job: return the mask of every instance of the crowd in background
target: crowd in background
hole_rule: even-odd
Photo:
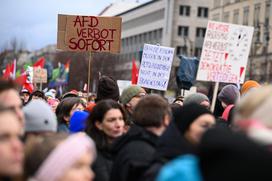
[[[130,85],[120,93],[116,81],[109,76],[102,76],[99,81],[96,97],[86,97],[80,92],[73,90],[57,97],[54,88],[45,92],[37,90],[30,92],[17,86],[12,80],[0,79],[0,180],[60,181],[83,181],[87,180],[104,181],[173,181],[177,180],[188,181],[213,181],[272,180],[271,172],[272,164],[272,86],[263,86],[253,80],[246,81],[240,88],[236,85],[230,84],[223,86],[218,93],[216,108],[220,107],[222,111],[210,112],[211,98],[204,94],[199,92],[184,96],[178,96],[173,102],[169,102],[165,97],[157,94],[150,94],[148,90],[137,85]]]

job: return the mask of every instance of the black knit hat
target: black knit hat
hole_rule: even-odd
[[[204,114],[208,114],[212,115],[212,114],[208,109],[201,105],[197,104],[187,104],[189,105],[184,105],[181,109],[177,110],[173,115],[174,116],[174,120],[181,134],[184,134],[189,128],[192,123],[200,116]]]
[[[108,76],[102,76],[99,80],[98,87],[96,103],[97,102],[101,100],[108,99],[112,99],[116,101],[120,100],[119,99],[119,89],[117,84],[115,80],[112,78]]]

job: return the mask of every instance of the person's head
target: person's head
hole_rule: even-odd
[[[43,100],[39,99],[34,99],[29,102],[23,109],[25,116],[25,131],[28,135],[31,134],[42,134],[50,132],[56,132],[57,130],[57,119],[55,114],[51,109],[49,105]]]
[[[146,91],[142,88],[140,86],[134,85],[132,85],[123,90],[123,91],[120,97],[120,101],[124,106],[127,111],[131,114],[132,114],[134,109],[142,97],[146,95]]]
[[[179,104],[177,105],[183,106],[184,97],[182,96],[178,96],[173,102],[175,104]]]
[[[56,112],[56,109],[57,107],[60,102],[57,98],[49,98],[48,97],[47,102],[51,108],[53,112]]]
[[[248,92],[245,96],[243,96],[238,104],[237,103],[234,119],[234,126],[245,133],[256,141],[262,143],[271,145],[272,141],[272,113],[271,109],[272,105],[272,86],[265,86],[257,89],[253,91]]]
[[[106,147],[114,140],[123,134],[124,134],[125,130],[126,122],[126,116],[124,111],[121,105],[115,101],[109,99],[107,100],[103,100],[97,103],[93,109],[88,119],[86,131],[88,135],[89,135],[93,138],[96,143],[97,147],[100,148]]]
[[[147,95],[141,99],[135,108],[132,116],[135,123],[136,124],[145,128],[163,128],[162,132],[166,129],[170,122],[171,118],[171,110],[169,105],[167,101],[162,97],[158,95]]]
[[[23,171],[23,157],[24,159],[23,143],[21,142],[22,134],[22,127],[20,122],[18,118],[13,110],[5,109],[4,107],[0,107],[0,178],[3,177],[12,177],[14,176],[21,175]]]
[[[68,97],[64,99],[58,104],[56,111],[57,118],[59,123],[63,123],[68,124],[69,122],[71,117],[75,111],[81,111],[85,109],[84,105],[79,97]]]
[[[23,104],[25,104],[29,101],[30,93],[27,89],[22,89],[20,92],[20,96],[23,101]]]
[[[80,134],[75,134],[68,137],[66,134],[58,134],[43,136],[36,137],[32,137],[27,140],[26,147],[26,155],[24,167],[25,167],[25,177],[38,181],[43,181],[47,180],[54,181],[66,181],[71,180],[84,181],[88,181],[93,180],[94,174],[91,169],[91,165],[95,159],[96,155],[95,146],[92,140],[86,135],[82,133],[78,133]]]
[[[116,81],[112,78],[108,76],[103,76],[99,79],[98,86],[96,102],[98,102],[105,99],[111,99],[113,100],[118,101],[120,96],[119,93],[119,89]]]
[[[234,104],[238,101],[239,101],[240,97],[240,93],[238,88],[234,85],[228,85],[224,86],[218,95],[218,99],[220,100],[223,107],[224,108],[225,108],[229,105]]]
[[[176,110],[174,116],[174,121],[178,128],[178,129],[183,136],[192,144],[198,144],[201,138],[201,137],[206,130],[211,127],[215,124],[215,118],[209,110],[205,107],[201,105],[197,104],[187,104],[189,105],[185,105],[180,109]]]
[[[12,80],[8,80],[0,79],[0,102],[3,107],[14,110],[23,128],[24,124],[24,115],[22,109],[22,102],[19,96],[17,86]]]
[[[43,91],[35,90],[37,91],[32,92],[30,96],[29,101],[36,99],[41,99],[46,100],[46,99],[45,95]]]
[[[208,109],[209,109],[210,105],[210,101],[209,98],[205,95],[201,93],[194,93],[192,94],[191,94],[185,97],[184,100],[183,105],[193,104],[197,104],[202,105]]]
[[[261,87],[261,85],[257,82],[253,80],[249,80],[245,82],[244,83],[242,86],[241,91],[241,95],[243,96],[249,92],[250,91],[259,87]]]

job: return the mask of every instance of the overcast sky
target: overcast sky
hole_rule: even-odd
[[[115,0],[1,0],[0,7],[0,47],[2,48],[7,45],[12,38],[16,37],[19,41],[23,41],[25,44],[27,49],[31,50],[35,50],[43,47],[49,44],[56,44],[57,34],[57,14],[71,14],[92,15],[96,15],[107,6]]]

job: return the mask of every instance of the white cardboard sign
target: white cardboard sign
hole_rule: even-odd
[[[254,29],[253,27],[239,25],[219,22],[209,21],[207,27],[206,33],[203,45],[199,67],[198,66],[197,80],[204,81],[222,82],[229,83],[242,83],[244,82],[247,63],[253,35]]]
[[[167,90],[172,64],[174,52],[174,48],[165,47],[161,46],[146,44],[144,44],[142,59],[140,67],[138,80],[137,85],[141,86],[142,87],[160,90],[164,90],[163,91]]]

